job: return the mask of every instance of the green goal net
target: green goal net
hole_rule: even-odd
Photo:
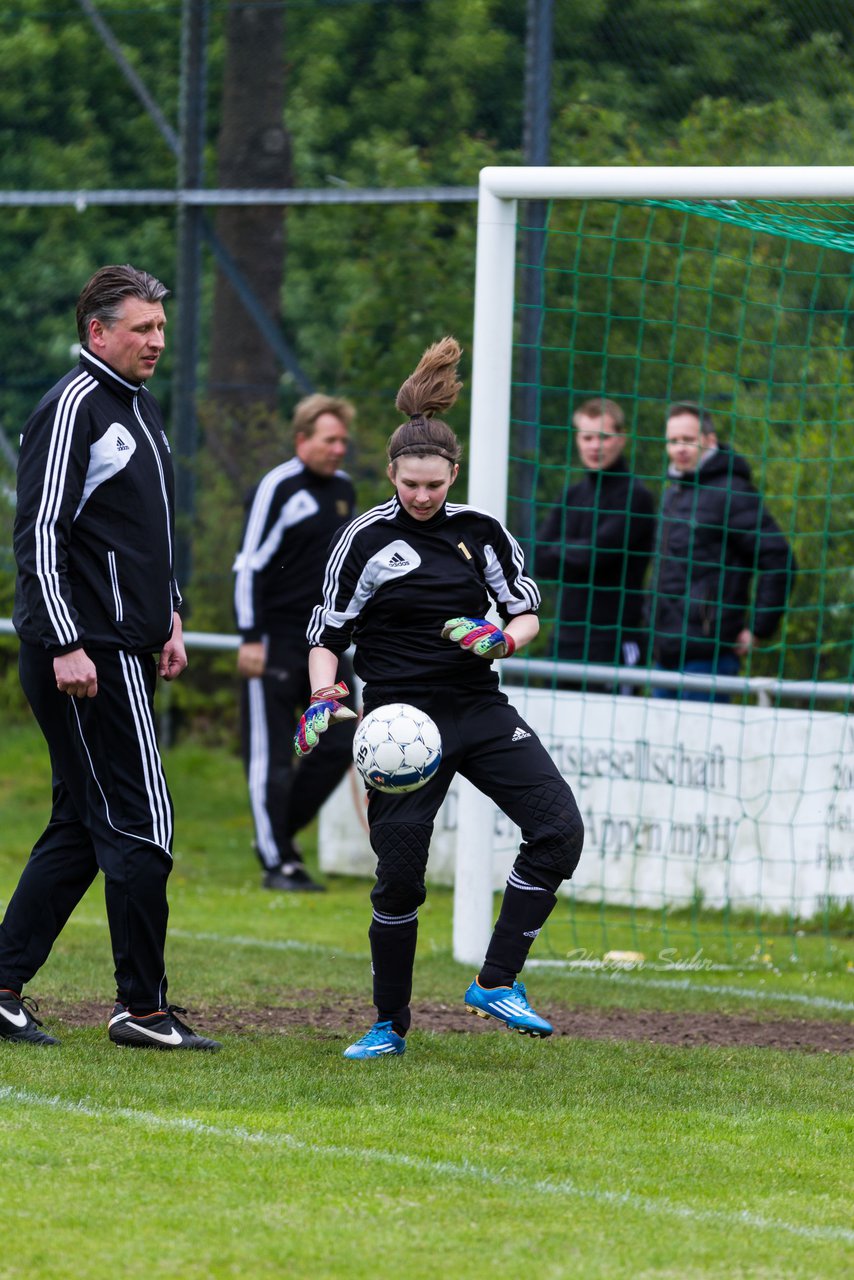
[[[514,355],[515,418],[513,423],[509,520],[523,535],[562,494],[566,477],[580,471],[572,430],[572,412],[589,397],[615,398],[627,414],[630,469],[658,492],[666,482],[665,415],[668,404],[681,400],[700,402],[713,416],[718,434],[747,461],[765,504],[796,550],[799,572],[781,632],[746,664],[745,674],[776,675],[787,680],[847,681],[851,678],[854,595],[854,406],[852,402],[854,206],[827,203],[711,202],[592,203],[577,201],[550,204],[540,263],[520,262],[520,275],[535,272],[542,281],[535,327],[523,324],[526,290],[517,290],[519,326],[537,334],[535,352],[516,344]],[[519,243],[522,252],[531,239],[522,225]],[[535,386],[521,382],[526,372],[536,372]],[[531,406],[536,410],[533,423],[520,417]]]
[[[854,925],[854,731],[847,725],[854,649],[854,322],[854,194],[828,181],[826,195],[789,170],[778,191],[723,176],[711,199],[673,183],[625,198],[572,198],[573,171],[496,171],[480,212],[470,499],[505,515],[534,563],[544,598],[539,641],[525,656],[506,664],[507,692],[545,740],[576,793],[587,829],[583,860],[538,944],[537,956],[561,963],[716,967],[839,964]],[[627,520],[622,542],[598,546],[596,531],[609,514],[608,473],[581,466],[573,419],[581,404],[614,401],[625,416],[623,463],[652,496],[654,532],[648,566],[632,557]],[[720,459],[736,455],[754,493],[749,520],[731,492],[713,520],[695,495],[671,508],[667,490],[687,483],[671,473],[665,443],[668,405],[688,401],[710,415]],[[778,622],[735,666],[717,661],[731,646],[726,620],[734,584],[721,572],[703,594],[712,671],[685,678],[692,647],[673,634],[673,617],[690,632],[694,601],[680,602],[669,571],[680,570],[689,596],[703,563],[733,562],[747,599],[745,626],[760,615],[765,582],[787,575]],[[602,593],[643,601],[631,652],[618,644],[604,663],[594,637]],[[460,958],[477,953],[485,913],[458,902],[454,944]],[[495,817],[493,889],[502,884],[519,838]],[[581,567],[586,555],[610,565],[596,603]],[[795,557],[786,570],[749,523],[767,518],[776,532],[764,532]],[[463,838],[486,813],[472,801],[459,807]],[[575,619],[569,651],[560,642],[567,615]],[[496,463],[496,439],[506,418],[507,448]],[[676,650],[661,639],[666,616]],[[542,556],[546,528],[552,557]],[[664,522],[661,509],[682,513]]]

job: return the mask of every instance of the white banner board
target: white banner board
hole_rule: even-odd
[[[586,826],[584,853],[572,884],[563,887],[582,900],[655,908],[690,904],[811,916],[826,906],[854,899],[854,725],[842,714],[513,688],[508,691],[515,707],[544,742],[575,793]],[[344,781],[322,812],[320,823],[320,866],[325,872],[372,875],[375,863],[365,828],[363,792],[353,776]],[[457,791],[454,785],[436,821],[427,880],[450,885],[454,879]],[[493,887],[502,886],[518,849],[518,831],[496,808],[493,812]],[[488,833],[484,835],[484,870],[489,866]]]

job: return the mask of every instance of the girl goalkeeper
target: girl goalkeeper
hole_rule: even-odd
[[[573,873],[581,853],[584,827],[572,792],[538,738],[500,691],[495,663],[532,641],[538,632],[539,590],[526,572],[520,547],[501,522],[486,512],[446,500],[459,471],[460,446],[450,426],[432,415],[450,410],[462,385],[456,376],[461,347],[450,336],[429,348],[397,394],[396,405],[409,419],[396,429],[388,443],[388,474],[395,496],[349,523],[333,543],[325,573],[323,601],[315,608],[308,630],[312,702],[301,719],[294,744],[299,755],[312,750],[327,727],[354,714],[342,703],[349,690],[336,682],[339,657],[353,642],[355,671],[364,681],[364,712],[394,701],[414,704],[432,717],[441,732],[444,758],[432,780],[420,790],[398,795],[369,790],[368,820],[377,869],[369,934],[377,1021],[344,1055],[364,1059],[403,1054],[411,1019],[410,1004],[419,908],[426,898],[425,875],[433,822],[454,775],[459,772],[489,797],[521,830],[522,838],[483,965],[463,997],[469,1010],[527,1034],[548,1037],[553,1027],[528,1004],[525,987],[517,981],[531,945],[555,905],[558,886]],[[492,605],[502,620],[500,627],[484,619]]]

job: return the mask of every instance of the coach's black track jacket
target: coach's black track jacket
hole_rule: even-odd
[[[312,610],[319,598],[331,540],[336,531],[354,516],[355,494],[351,480],[342,470],[331,476],[320,476],[295,457],[269,471],[248,497],[246,518],[241,547],[234,564],[235,578],[234,606],[237,626],[245,643],[257,641],[266,636],[280,636],[304,650],[306,644],[306,629]]]
[[[78,365],[47,393],[24,426],[19,457],[14,545],[18,574],[13,622],[21,639],[59,655],[81,647],[147,652],[159,650],[171,635],[174,611],[182,602],[173,571],[174,483],[170,452],[159,405],[145,386],[129,382],[84,348]]]
[[[448,503],[428,521],[418,521],[406,514],[396,497],[351,521],[333,545],[325,573],[323,601],[315,609],[307,632],[309,643],[341,654],[353,640],[356,650],[354,669],[367,684],[384,687],[456,685],[495,687],[499,681],[491,663],[475,660],[457,644],[441,638],[443,623],[456,616],[484,617],[493,602],[503,620],[539,609],[540,594],[534,581],[526,575],[521,547],[498,519],[471,506]]]

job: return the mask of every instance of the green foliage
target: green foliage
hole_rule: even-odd
[[[5,189],[69,189],[173,186],[175,169],[169,149],[78,5],[46,6],[39,0],[15,0],[0,13],[0,180]],[[174,276],[174,218],[172,212],[90,209],[3,209],[0,213],[0,271],[4,280],[4,306],[0,326],[0,421],[10,435],[17,432],[35,400],[70,366],[69,349],[75,340],[73,308],[83,280],[107,261],[137,261],[168,280]],[[147,67],[157,67],[156,91],[166,116],[177,120],[178,51],[174,13],[155,5],[147,16],[141,45],[138,22],[129,22],[126,7],[109,0],[98,8],[126,41],[126,55],[145,78]]]
[[[293,55],[301,48],[312,51],[302,62],[293,56],[287,118],[294,138],[296,163],[304,185],[322,185],[330,173],[353,184],[379,186],[388,181],[370,161],[374,142],[387,134],[400,135],[424,157],[433,183],[474,182],[475,173],[460,177],[459,142],[468,135],[492,139],[497,146],[518,154],[521,132],[524,13],[513,3],[477,0],[460,5],[451,0],[425,0],[417,5],[385,3],[295,7],[289,11],[287,40]],[[390,185],[405,186],[400,174]]]
[[[850,584],[838,565],[848,562],[848,484],[841,429],[833,446],[832,478],[821,482],[821,422],[846,420],[828,387],[849,377],[847,343],[834,364],[838,315],[847,306],[843,264],[833,264],[820,288],[802,250],[788,277],[804,281],[782,324],[776,314],[774,251],[749,283],[756,296],[746,323],[760,337],[737,372],[730,367],[739,337],[728,324],[747,270],[719,227],[693,228],[698,243],[681,290],[679,318],[704,327],[675,332],[666,289],[647,298],[644,322],[622,311],[646,212],[626,209],[616,279],[606,299],[592,301],[589,279],[572,278],[572,229],[555,222],[570,246],[554,309],[576,308],[570,333],[561,332],[544,366],[543,427],[535,467],[547,502],[572,456],[566,436],[571,398],[554,387],[601,389],[605,377],[637,406],[636,462],[657,488],[662,480],[659,403],[678,385],[729,399],[741,443],[747,427],[763,434],[745,449],[774,497],[774,511],[796,535],[803,572],[789,626],[789,673],[843,674]],[[848,164],[854,111],[854,11],[834,0],[556,0],[550,161],[557,164]],[[286,6],[287,124],[299,186],[475,186],[482,165],[522,161],[526,9],[518,0],[327,0]],[[362,507],[386,496],[384,445],[398,418],[392,404],[397,387],[427,344],[449,331],[471,345],[475,223],[473,205],[465,203],[291,207],[285,213],[287,248],[283,309],[285,334],[316,386],[351,396],[359,407],[352,468]],[[11,0],[0,15],[0,181],[3,189],[169,187],[176,183],[176,159],[79,5],[68,0]],[[172,208],[0,208],[0,269],[5,285],[0,327],[0,426],[13,441],[35,401],[71,364],[74,301],[83,279],[105,261],[135,261],[174,283],[176,217]],[[251,426],[212,424],[202,408],[204,448],[199,462],[190,625],[231,629],[231,576],[242,498],[257,458]],[[179,118],[181,6],[169,0],[128,8],[124,0],[100,0],[99,11],[174,128]],[[214,5],[208,16],[207,182],[213,176],[227,5]],[[788,388],[769,372],[772,346],[791,342],[800,305],[812,318],[815,354]],[[710,306],[703,301],[702,250],[722,247]],[[650,253],[650,266],[662,272],[681,226],[677,218]],[[228,659],[210,659],[207,694],[224,703]],[[241,472],[221,466],[219,449],[227,432]],[[169,355],[154,389],[169,411]],[[206,258],[202,305],[211,307],[213,262]],[[463,435],[469,409],[466,391],[452,419]],[[803,461],[786,423],[804,421]],[[298,394],[285,376],[281,401],[286,412]],[[591,232],[615,214],[590,210]],[[629,371],[639,349],[647,362],[637,377]],[[0,563],[0,582],[10,580],[9,560]],[[204,349],[199,372],[206,399]]]

